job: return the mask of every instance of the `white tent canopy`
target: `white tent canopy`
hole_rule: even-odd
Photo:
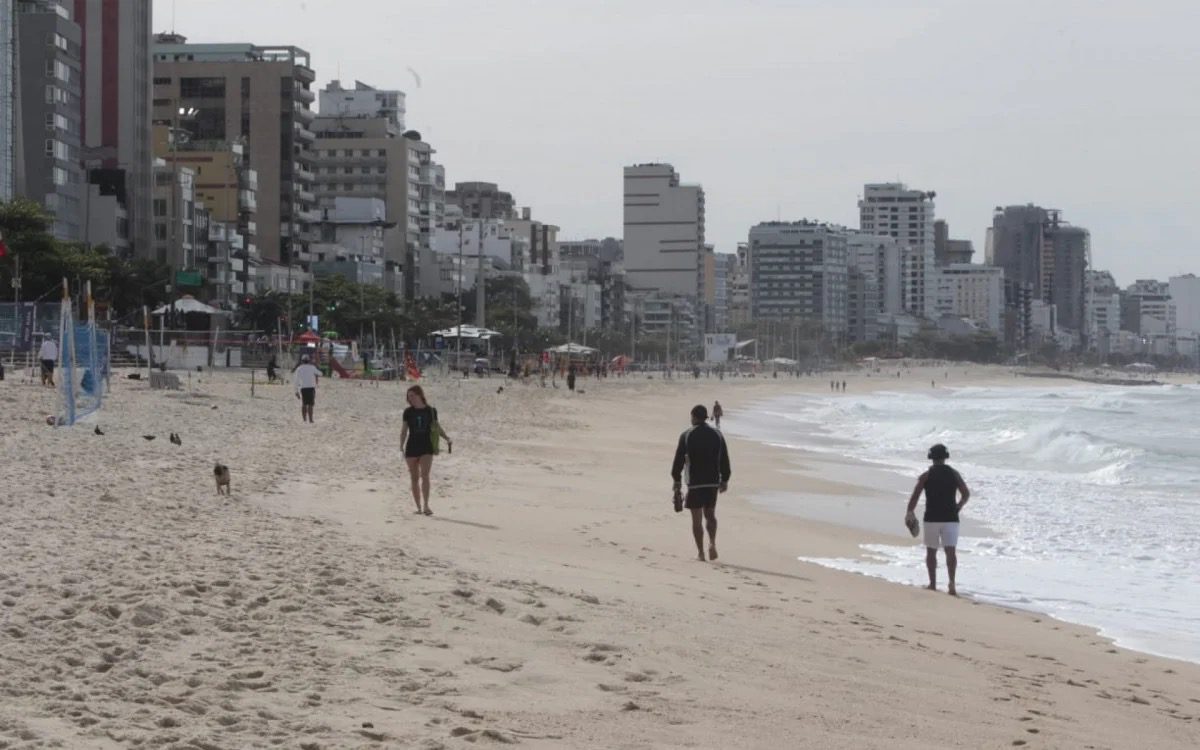
[[[545,351],[557,354],[592,354],[598,352],[597,349],[574,343],[567,343],[559,346],[547,348]]]
[[[499,331],[467,325],[463,325],[432,332],[430,336],[440,336],[444,338],[487,339],[504,335]]]
[[[798,364],[797,360],[784,357],[777,357],[768,361],[772,364],[790,366]]]
[[[153,315],[163,315],[172,309],[177,312],[189,313],[216,314],[224,314],[227,312],[212,307],[197,300],[190,295],[184,295],[169,305],[165,305],[153,311]]]

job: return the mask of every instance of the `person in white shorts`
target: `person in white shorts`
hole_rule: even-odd
[[[930,448],[927,456],[934,464],[918,478],[907,507],[907,515],[913,516],[920,497],[925,494],[924,526],[924,540],[927,548],[926,563],[929,579],[928,589],[936,591],[937,551],[939,547],[944,549],[949,582],[948,593],[956,596],[955,578],[957,565],[956,549],[959,531],[959,513],[970,497],[970,491],[958,472],[945,463],[950,454],[944,445],[936,444]]]

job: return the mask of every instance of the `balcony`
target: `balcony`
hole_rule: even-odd
[[[294,132],[299,140],[309,143],[315,142],[316,137],[315,133],[297,122],[294,127]]]
[[[312,122],[316,115],[313,111],[305,107],[298,101],[293,104],[293,111],[297,119],[307,124]]]
[[[308,203],[313,203],[316,201],[316,197],[314,193],[307,190],[302,189],[297,192],[297,197],[300,201]]]
[[[293,174],[294,178],[311,184],[315,179],[315,174],[311,171],[303,167],[299,167],[294,170]]]
[[[296,99],[311,104],[315,99],[315,94],[310,90],[297,85],[294,89],[294,95]]]

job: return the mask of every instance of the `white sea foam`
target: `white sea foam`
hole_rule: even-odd
[[[973,498],[966,512],[996,532],[995,538],[964,538],[960,544],[960,586],[985,600],[1034,609],[1064,620],[1091,625],[1130,648],[1200,662],[1200,416],[1200,387],[1093,388],[1065,389],[940,389],[923,394],[886,392],[858,397],[789,397],[770,402],[735,428],[746,436],[782,445],[867,460],[916,477],[929,444],[942,441],[951,449],[953,464],[972,486]],[[863,560],[819,560],[822,564],[907,583],[924,582],[921,547],[872,545]],[[907,480],[897,482],[898,492],[909,489]]]

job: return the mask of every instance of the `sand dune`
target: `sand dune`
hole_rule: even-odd
[[[721,501],[721,563],[694,563],[686,522],[669,508],[667,465],[688,406],[720,397],[731,420],[748,401],[788,388],[828,388],[827,380],[580,381],[586,394],[476,380],[425,383],[456,448],[434,464],[434,517],[415,517],[398,446],[402,386],[322,381],[314,426],[302,425],[290,386],[259,386],[252,400],[247,376],[193,377],[191,393],[162,393],[120,378],[98,422],[106,433],[46,427],[53,394],[10,380],[0,384],[0,450],[7,480],[0,508],[0,747],[346,748],[351,747],[737,748],[1126,747],[1193,748],[1200,744],[1200,667],[1119,650],[1086,629],[797,563],[796,555],[852,552],[865,533],[775,516],[748,504],[751,492],[780,483],[778,453],[733,441],[734,487]],[[210,470],[218,459],[233,470],[233,497],[217,497]],[[971,375],[975,382],[1012,382],[1011,374],[995,371]],[[851,374],[852,389],[879,384]]]

